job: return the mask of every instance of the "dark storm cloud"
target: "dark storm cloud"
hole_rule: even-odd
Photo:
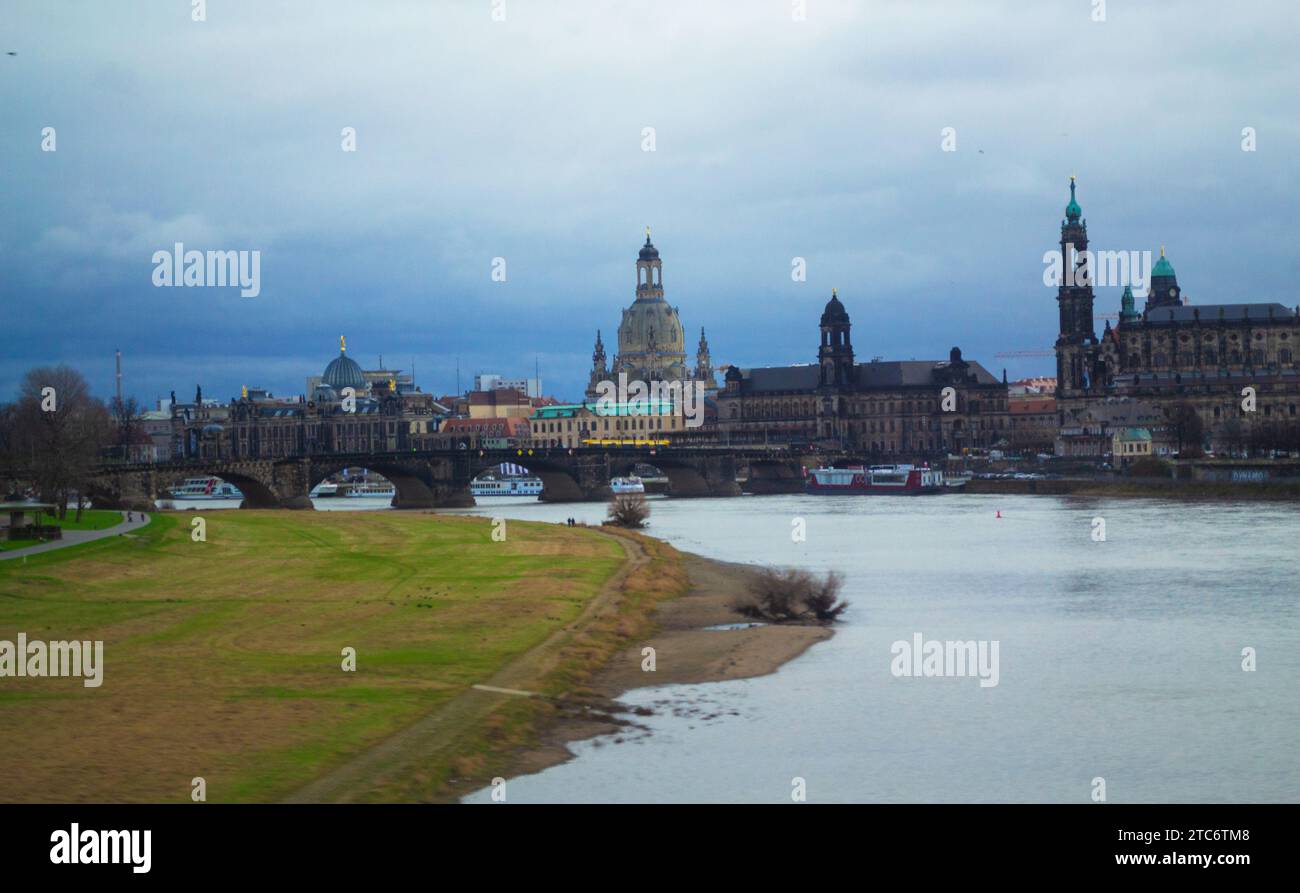
[[[1164,242],[1192,301],[1278,300],[1294,305],[1297,124],[1294,113],[1296,15],[1292,3],[1107,3],[1107,22],[1093,22],[1090,0],[1046,2],[809,3],[806,22],[791,21],[791,2],[544,3],[506,0],[507,21],[492,22],[490,0],[459,3],[208,3],[207,22],[192,22],[188,2],[13,6],[0,76],[5,335],[0,390],[7,398],[27,366],[64,360],[85,370],[101,394],[110,389],[113,348],[123,348],[129,390],[148,400],[171,389],[230,397],[244,383],[292,394],[334,354],[340,332],[364,364],[415,365],[425,390],[452,391],[458,355],[463,372],[530,373],[537,359],[549,390],[572,397],[582,388],[595,328],[608,342],[634,287],[633,260],[647,222],[663,255],[668,299],[681,307],[690,346],[707,326],[715,361],[751,365],[812,360],[819,309],[836,285],[853,317],[862,356],[942,357],[954,343],[988,366],[1020,374],[1051,371],[1051,360],[996,361],[994,351],[1049,347],[1057,332],[1053,293],[1042,285],[1042,252],[1052,247],[1072,172],[1096,248],[1155,250]],[[153,288],[151,254],[180,242],[190,248],[261,251],[262,294],[242,299],[234,289]],[[1241,152],[1241,129],[1257,128],[1259,152]],[[941,128],[957,129],[958,152],[940,152]],[[340,151],[342,127],[357,128],[358,152]],[[1117,310],[1118,289],[1101,289],[1098,312]],[[808,282],[790,281],[794,256],[808,259]],[[57,152],[39,151],[44,126],[57,128]],[[490,281],[494,256],[507,258],[508,282]],[[642,127],[656,127],[656,152],[641,152]]]

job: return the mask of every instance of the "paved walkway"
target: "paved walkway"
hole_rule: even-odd
[[[62,539],[15,550],[0,551],[0,560],[7,560],[67,547],[129,532],[145,525],[148,521],[148,515],[137,512],[132,513],[132,521],[126,522],[126,512],[121,512],[123,521],[115,526],[98,530],[64,530]]]

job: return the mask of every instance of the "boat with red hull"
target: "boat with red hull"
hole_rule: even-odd
[[[812,469],[807,472],[805,487],[807,493],[825,495],[930,495],[954,491],[960,488],[946,485],[943,472],[937,469],[907,465],[835,468],[831,467]]]

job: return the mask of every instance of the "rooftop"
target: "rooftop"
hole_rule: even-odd
[[[1263,322],[1271,319],[1295,321],[1298,312],[1277,302],[1261,302],[1259,303],[1186,305],[1157,308],[1143,313],[1143,321],[1147,324],[1179,323],[1192,321],[1213,322],[1219,321],[1240,322],[1251,320]]]

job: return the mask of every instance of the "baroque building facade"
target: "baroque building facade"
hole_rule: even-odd
[[[1009,435],[1007,386],[978,363],[964,359],[959,348],[953,347],[947,360],[856,362],[851,336],[851,320],[834,290],[819,321],[820,339],[816,364],[743,369],[730,366],[717,397],[719,436],[723,442],[811,443],[830,442],[884,457],[913,458],[994,447],[1004,443]]]
[[[197,393],[195,407],[172,406],[174,456],[188,459],[281,458],[323,454],[403,451],[428,446],[440,423],[431,397],[393,379],[369,381],[360,366],[346,354],[346,348],[340,338],[340,353],[328,365],[310,396],[282,401],[248,390],[227,405],[209,406]],[[352,388],[356,395],[345,404],[343,389]]]
[[[703,382],[707,393],[712,394],[716,388],[709,347],[703,328],[697,346],[694,366],[687,366],[685,334],[678,309],[665,301],[662,277],[662,261],[647,228],[645,244],[640,249],[636,264],[637,280],[635,299],[623,312],[617,335],[617,350],[612,363],[608,363],[601,332],[597,332],[593,355],[593,363],[586,395],[589,400],[596,400],[598,387],[601,381],[618,382],[620,374],[625,374],[628,381],[659,382]]]
[[[1106,322],[1100,337],[1096,336],[1093,316],[1094,292],[1083,260],[1077,267],[1073,285],[1062,281],[1057,294],[1060,328],[1056,342],[1058,421],[1063,431],[1076,429],[1099,404],[1120,401],[1148,402],[1168,417],[1185,404],[1199,416],[1203,446],[1229,450],[1263,426],[1300,426],[1300,366],[1296,365],[1300,341],[1300,307],[1292,309],[1275,302],[1188,305],[1174,269],[1163,248],[1152,270],[1144,306],[1139,312],[1130,284],[1123,287],[1117,325]],[[1071,177],[1071,195],[1060,231],[1062,258],[1071,257],[1070,247],[1086,251],[1089,236]]]

